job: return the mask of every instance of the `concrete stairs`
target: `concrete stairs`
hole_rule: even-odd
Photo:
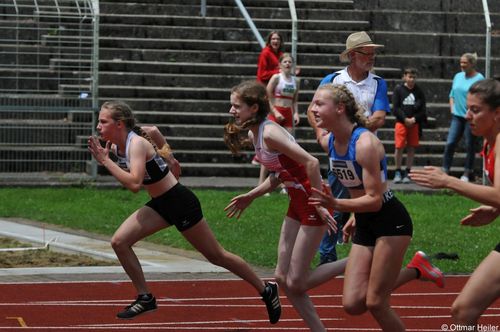
[[[257,58],[261,48],[232,0],[208,0],[207,17],[200,17],[200,0],[144,0],[140,2],[128,0],[100,0],[100,102],[118,98],[130,104],[135,111],[141,124],[156,124],[167,137],[183,167],[183,176],[242,176],[257,177],[259,168],[250,164],[251,151],[246,151],[239,156],[231,156],[222,139],[224,125],[228,120],[230,88],[241,81],[255,78]],[[410,3],[393,0],[297,0],[296,5],[299,22],[298,64],[301,68],[301,90],[299,102],[302,120],[296,131],[298,142],[325,163],[325,156],[315,141],[304,114],[320,79],[327,74],[344,66],[338,59],[338,54],[343,50],[346,37],[353,31],[366,30],[380,43],[387,45],[377,57],[375,71],[387,80],[390,92],[400,81],[401,69],[406,66],[418,67],[419,73],[418,83],[426,94],[430,119],[415,161],[417,165],[440,165],[449,122],[448,93],[453,75],[459,70],[458,59],[463,52],[477,51],[480,57],[478,69],[484,68],[484,20],[480,1],[450,0],[426,0]],[[263,38],[271,30],[281,30],[290,40],[291,26],[288,0],[248,0],[244,2]],[[492,41],[492,74],[500,75],[500,32],[496,30],[500,23],[500,1],[489,1],[492,21],[495,25]],[[378,132],[389,156],[394,152],[393,135],[394,118],[389,115],[385,127]],[[70,76],[81,63],[75,56],[48,58],[53,65],[64,66]],[[54,88],[48,80],[46,87],[58,90],[61,95],[85,90],[85,85],[62,84]],[[85,154],[86,136],[75,131],[76,142],[74,148]],[[456,153],[454,173],[459,174],[464,155],[461,149]],[[46,47],[50,48],[51,38],[46,36]],[[0,87],[10,84],[2,80]],[[37,75],[33,70],[25,75]],[[389,163],[392,171],[393,162],[391,157]]]
[[[183,167],[183,174],[187,176],[258,176],[258,167],[250,164],[252,153],[248,151],[239,156],[231,156],[223,142],[223,125],[228,121],[229,89],[243,80],[255,78],[257,57],[261,49],[232,0],[209,1],[206,18],[200,17],[200,1],[159,1],[150,0],[139,3],[124,1],[101,1],[100,94],[102,100],[121,99],[127,102],[134,108],[141,123],[157,125],[167,137]],[[417,165],[440,165],[449,119],[447,100],[453,74],[459,70],[458,59],[463,52],[477,51],[481,58],[484,54],[484,19],[479,2],[473,5],[465,1],[419,1],[418,5],[392,1],[357,0],[353,1],[305,1],[296,1],[299,27],[298,64],[301,68],[301,83],[300,106],[302,121],[296,132],[296,137],[302,146],[325,162],[325,156],[317,145],[307,124],[304,113],[321,78],[327,74],[344,66],[338,62],[338,55],[344,48],[345,39],[352,31],[368,30],[377,42],[387,45],[377,58],[375,71],[387,80],[390,92],[399,82],[402,68],[410,65],[419,68],[419,84],[427,95],[430,120],[415,160]],[[263,1],[256,0],[244,2],[262,36],[276,28],[291,37],[290,14],[286,0]],[[394,118],[390,115],[385,126],[379,133],[389,155],[394,152],[393,137]],[[500,72],[500,48],[492,47],[493,54],[492,69]],[[490,6],[493,23],[500,23],[500,5],[495,3]],[[455,156],[457,175],[465,157],[461,149]],[[493,36],[492,45],[498,45],[499,36]],[[484,68],[482,57],[477,68]]]

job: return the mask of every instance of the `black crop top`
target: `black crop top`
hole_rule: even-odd
[[[167,164],[163,158],[156,152],[155,152],[154,156],[146,162],[146,168],[143,181],[143,185],[148,185],[153,184],[159,181],[165,177],[169,172],[169,168]],[[125,170],[129,170],[129,158],[128,154],[129,148],[129,144],[133,136],[139,136],[134,131],[130,131],[127,138],[125,152],[125,156],[122,156],[116,153],[117,163],[119,167]]]

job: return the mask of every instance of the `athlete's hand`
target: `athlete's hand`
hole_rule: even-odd
[[[276,110],[273,111],[275,112],[273,112],[277,122],[280,124],[284,122],[285,118],[281,113]]]
[[[335,209],[335,199],[332,195],[332,193],[330,187],[324,183],[322,183],[323,192],[313,187],[312,189],[313,193],[313,194],[317,194],[314,196],[310,196],[308,199],[310,205],[317,206],[321,206],[327,208]]]
[[[410,176],[411,180],[422,186],[423,186],[435,189],[446,188],[448,180],[449,180],[449,176],[438,167],[430,166],[426,166],[423,168],[415,169],[411,169]]]
[[[109,158],[109,151],[111,146],[111,142],[109,141],[106,142],[105,147],[102,146],[100,141],[97,136],[90,136],[88,139],[88,149],[92,155],[97,161],[99,164],[103,165],[107,158]]]
[[[486,225],[490,223],[497,218],[499,214],[498,209],[490,206],[485,206],[483,205],[476,208],[468,210],[472,213],[462,219],[460,223],[463,225],[477,227]]]
[[[348,243],[353,234],[355,230],[356,224],[355,217],[353,216],[352,215],[346,223],[342,230],[343,234],[342,233],[344,243]]]
[[[299,114],[295,112],[294,115],[294,123],[296,127],[300,122],[300,118]]]
[[[328,226],[328,233],[332,232],[330,231],[337,232],[337,223],[330,212],[326,208],[318,206],[316,206],[316,208],[317,212],[320,217]]]
[[[170,170],[177,180],[178,180],[181,174],[181,167],[179,161],[172,155],[174,154],[170,154],[166,161]]]
[[[249,195],[245,194],[237,196],[230,200],[230,203],[223,210],[227,212],[226,215],[229,219],[236,215],[236,218],[239,219],[239,218],[245,209],[250,205],[253,200]]]

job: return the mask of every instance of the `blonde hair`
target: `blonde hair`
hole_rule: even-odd
[[[225,143],[233,154],[238,154],[243,147],[247,147],[251,145],[246,136],[242,134],[242,131],[247,129],[256,124],[259,124],[265,121],[270,111],[269,101],[265,86],[258,82],[253,80],[251,81],[244,81],[231,89],[231,94],[235,94],[242,102],[249,106],[258,105],[258,110],[253,118],[240,125],[235,124],[233,118],[224,128],[224,141]]]
[[[346,114],[348,118],[351,122],[363,127],[366,127],[368,120],[364,114],[364,109],[357,104],[353,94],[347,87],[343,85],[331,84],[326,84],[319,87],[318,90],[324,90],[328,92],[335,105],[336,104],[343,104],[345,108]]]
[[[472,53],[465,53],[460,57],[462,57],[466,58],[468,62],[474,66],[475,66],[477,62],[478,56],[476,52]]]
[[[293,57],[290,53],[286,52],[282,54],[279,58],[279,63],[281,63],[284,59],[288,57],[289,58],[292,60],[292,64],[295,61]]]
[[[111,117],[114,121],[122,121],[125,125],[125,126],[129,131],[133,131],[137,134],[143,137],[151,143],[155,150],[160,156],[164,158],[168,158],[172,152],[170,147],[166,142],[160,150],[152,139],[141,127],[137,126],[137,121],[134,116],[132,110],[130,106],[124,102],[120,101],[108,101],[102,104],[102,108],[110,111]]]

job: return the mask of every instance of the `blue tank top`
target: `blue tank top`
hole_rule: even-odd
[[[362,127],[355,127],[352,133],[347,151],[344,155],[339,155],[336,151],[334,145],[335,138],[332,132],[330,133],[329,144],[329,166],[331,171],[341,182],[344,187],[352,189],[364,189],[362,173],[362,168],[356,160],[356,144],[361,134],[369,130]],[[380,162],[381,180],[383,183],[387,181],[387,164],[386,155]]]

